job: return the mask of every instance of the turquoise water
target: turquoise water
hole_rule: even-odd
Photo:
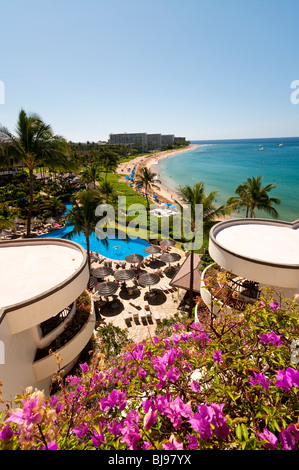
[[[175,154],[169,158],[160,160],[155,170],[159,175],[160,181],[175,191],[179,186],[192,185],[200,181],[205,183],[206,192],[218,189],[217,204],[224,204],[229,197],[234,196],[236,187],[249,177],[256,176],[263,176],[263,186],[273,182],[277,186],[268,195],[280,198],[282,204],[273,206],[278,210],[280,220],[290,221],[299,219],[299,138],[287,138],[285,139],[271,139],[228,141],[191,141],[195,144],[202,144],[202,146],[180,154]],[[257,217],[270,218],[266,213],[261,211],[256,213]],[[245,216],[245,211],[240,211],[237,216],[241,217]],[[284,146],[278,146],[282,142]],[[258,150],[263,147],[263,151]]]
[[[145,248],[150,245],[147,241],[139,238],[125,240],[117,238],[108,240],[107,246],[97,239],[96,235],[92,234],[90,238],[90,251],[98,252],[100,254],[108,258],[118,260],[124,260],[127,255],[135,253],[140,254],[145,257],[149,255],[143,251]],[[38,238],[64,238],[66,234],[72,230],[72,225],[41,236]],[[71,240],[78,243],[86,249],[87,248],[85,236],[83,234],[79,234],[74,236]]]
[[[151,244],[145,240],[137,238],[127,238],[126,240],[118,238],[112,239],[107,239],[107,244],[103,244],[96,236],[94,232],[89,239],[90,245],[90,251],[96,252],[108,258],[123,261],[128,254],[139,254],[145,257],[149,255],[143,250]],[[65,238],[65,235],[73,230],[73,226],[68,226],[41,236],[38,238]],[[73,235],[72,241],[76,242],[87,249],[86,240],[84,234]],[[71,202],[66,204],[66,214],[72,207]]]

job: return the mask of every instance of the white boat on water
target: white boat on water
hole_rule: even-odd
[[[262,151],[264,150],[264,147],[262,147],[257,150]]]

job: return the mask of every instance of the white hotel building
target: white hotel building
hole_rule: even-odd
[[[3,384],[2,388],[4,400],[12,400],[16,394],[22,393],[29,386],[44,390],[46,394],[50,391],[52,377],[58,369],[55,358],[52,353],[36,360],[38,350],[45,348],[62,333],[76,315],[76,300],[84,291],[87,285],[89,277],[89,270],[86,250],[78,244],[68,240],[35,238],[31,239],[5,240],[0,242],[0,259],[1,263],[0,284],[0,379]],[[66,373],[72,368],[81,352],[87,344],[93,334],[95,323],[95,315],[92,308],[87,321],[73,337],[57,351],[62,359],[61,367]],[[45,334],[42,326],[54,317],[62,317],[52,330],[48,328]]]

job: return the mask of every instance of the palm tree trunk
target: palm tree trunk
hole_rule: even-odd
[[[193,245],[190,252],[190,275],[189,294],[189,307],[188,316],[191,320],[192,317],[193,307],[193,293],[194,273],[194,256]]]
[[[27,232],[26,237],[28,238],[30,237],[31,229],[32,207],[33,209],[33,169],[30,169],[29,167],[29,206],[27,218]]]

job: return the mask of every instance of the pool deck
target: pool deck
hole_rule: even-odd
[[[98,301],[94,301],[98,319],[103,318],[97,322],[97,328],[100,328],[101,324],[111,324],[122,329],[127,329],[129,338],[138,343],[146,339],[154,336],[157,324],[165,318],[171,318],[174,314],[178,312],[178,308],[186,292],[185,290],[174,288],[166,288],[176,272],[160,261],[158,257],[154,257],[153,261],[147,266],[140,268],[144,271],[149,272],[155,272],[158,268],[162,272],[160,282],[152,287],[152,290],[157,289],[157,295],[153,298],[148,298],[149,287],[141,287],[138,283],[138,291],[134,294],[130,294],[119,289],[114,296],[110,298],[109,306],[101,305],[105,302]],[[185,261],[185,253],[175,247],[171,247],[171,252],[176,252],[182,256],[178,263],[180,265]],[[134,285],[133,279],[126,282],[128,288]],[[91,266],[93,268],[100,266],[99,262],[93,262]],[[105,278],[104,281],[109,281],[114,280],[113,275]],[[107,260],[112,262],[112,267],[115,271],[116,260]],[[129,313],[130,321],[126,318]],[[131,266],[127,264],[127,269]],[[94,296],[95,300],[98,298]]]

